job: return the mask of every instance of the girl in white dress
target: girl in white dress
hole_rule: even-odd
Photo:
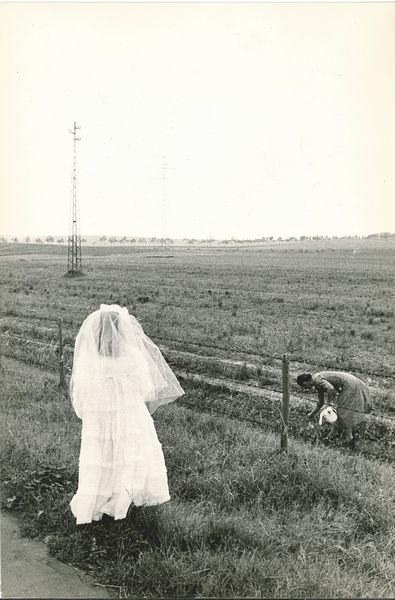
[[[116,305],[101,305],[100,309],[89,315],[82,325],[76,339],[70,393],[75,412],[82,421],[82,426],[78,490],[69,504],[78,525],[101,519],[104,513],[118,519],[125,518],[131,502],[137,506],[162,504],[170,499],[163,451],[157,436],[151,414],[161,405],[174,401],[184,393],[175,376],[164,359],[158,347],[145,335],[139,323],[127,310]]]

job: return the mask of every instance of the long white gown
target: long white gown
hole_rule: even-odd
[[[127,344],[117,344],[122,351],[119,357],[96,355],[93,360],[88,341],[80,339],[75,352],[71,393],[76,414],[82,419],[81,446],[79,464],[79,478],[78,489],[71,501],[70,506],[78,524],[89,523],[93,520],[101,520],[103,512],[117,519],[125,518],[130,505],[143,506],[160,504],[170,500],[165,462],[161,444],[158,439],[150,410],[179,397],[183,391],[156,346],[149,340],[150,353],[146,354],[147,343],[130,345],[126,353]],[[117,325],[118,330],[127,329],[130,325],[121,318]],[[138,337],[145,336],[140,328]]]

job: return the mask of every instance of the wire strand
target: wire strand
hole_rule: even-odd
[[[12,334],[10,335],[25,342],[33,342],[43,346],[49,347],[53,350],[56,346],[55,341],[50,342],[46,342],[29,338],[15,334],[12,332],[5,332]],[[34,364],[43,367],[48,366],[33,359],[24,360],[23,358],[7,355],[2,352],[3,356],[24,362],[26,364]],[[268,388],[263,386],[258,388],[244,384],[245,386],[255,390],[259,390],[281,394],[282,394],[282,390],[274,388]],[[386,421],[395,421],[395,419],[388,416],[373,412],[369,413],[376,418],[385,420]],[[292,395],[297,397],[302,400],[309,402],[313,400],[295,392],[292,392]],[[216,377],[217,381],[222,379],[224,385],[229,384],[229,378],[224,378]],[[348,409],[346,410],[362,414],[366,414],[366,412],[355,409]],[[54,369],[54,366],[48,365],[49,370]],[[235,390],[236,392],[240,392],[240,390]],[[281,419],[283,415],[280,413]]]
[[[230,351],[247,356],[253,356],[280,361],[282,357],[266,353],[256,352],[239,348],[232,346],[223,346],[215,344],[210,344],[206,342],[186,340],[178,338],[169,337],[154,333],[150,335],[152,338],[167,341],[217,350],[229,352]],[[297,362],[303,364],[321,367],[331,370],[345,369],[340,365],[330,365],[326,363],[316,362],[307,359],[294,356],[289,352],[288,354],[293,362]],[[35,319],[52,323],[56,322],[56,318],[51,318],[38,315],[20,314],[16,315],[12,314],[0,313],[0,316],[9,317],[18,317],[26,319]],[[395,375],[382,372],[375,372],[357,369],[356,367],[355,371],[374,377],[381,377],[387,379],[395,379]],[[63,323],[78,328],[82,322],[77,323],[63,318]],[[67,345],[67,340],[64,344]]]

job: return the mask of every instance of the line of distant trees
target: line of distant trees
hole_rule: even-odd
[[[233,244],[262,243],[275,241],[280,242],[315,241],[323,240],[354,239],[384,239],[395,238],[395,233],[387,232],[381,232],[362,236],[307,236],[303,235],[299,237],[274,237],[274,236],[251,239],[243,239],[235,238],[218,240],[214,238],[199,239],[193,238],[183,238],[182,242],[189,245],[200,244],[211,244],[215,243],[226,244]],[[138,243],[153,244],[174,244],[174,240],[170,238],[146,237],[136,237],[128,238],[125,236],[118,238],[114,236],[108,237],[104,235],[99,238],[99,243],[114,245],[114,244],[129,245]],[[45,243],[50,244],[62,244],[67,242],[69,238],[60,237],[56,238],[51,235],[42,239],[41,237],[31,238],[28,236],[20,240],[16,237],[10,238],[0,237],[0,243],[29,243],[41,244]],[[81,242],[86,243],[86,239],[82,237]]]
[[[0,243],[8,243],[8,241],[15,243],[24,243],[28,244],[30,243],[41,244],[45,243],[49,244],[58,243],[58,244],[65,243],[65,238],[61,237],[55,239],[54,237],[49,235],[43,239],[39,237],[34,238],[30,238],[29,236],[20,239],[20,241],[18,237],[10,238],[10,240],[4,237],[0,237]],[[86,242],[86,239],[81,238],[81,242]]]

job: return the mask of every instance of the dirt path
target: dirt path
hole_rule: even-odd
[[[85,574],[69,565],[64,564],[49,555],[45,544],[36,540],[21,537],[17,519],[9,514],[1,513],[1,598],[105,598],[109,598],[109,591],[94,584],[92,580]]]

